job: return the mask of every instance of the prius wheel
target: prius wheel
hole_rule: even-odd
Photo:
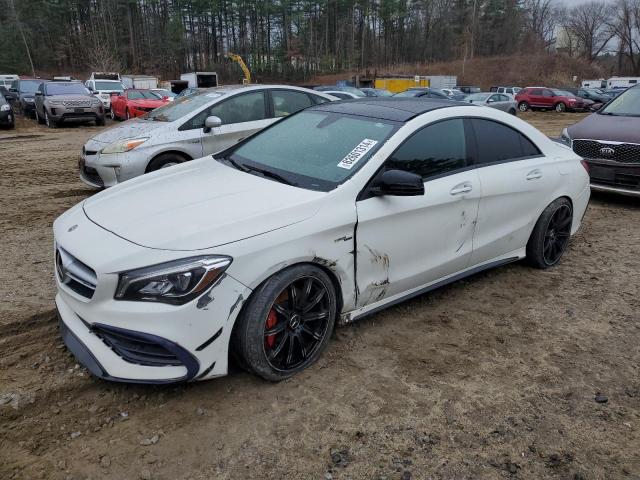
[[[270,381],[277,381],[285,379],[305,369],[318,359],[328,344],[335,322],[337,307],[336,296],[332,281],[324,271],[311,265],[301,265],[292,267],[273,276],[257,289],[248,302],[234,330],[233,343],[235,354],[241,357],[241,363],[249,370]]]
[[[558,263],[567,247],[570,237],[573,220],[573,213],[571,204],[566,198],[560,198],[551,203],[544,211],[538,220],[527,245],[527,259],[532,266],[543,269],[548,268]]]
[[[170,167],[181,163],[185,161],[185,158],[180,155],[172,153],[165,153],[167,154],[162,154],[154,158],[149,164],[146,170],[146,173],[152,172],[160,169]]]

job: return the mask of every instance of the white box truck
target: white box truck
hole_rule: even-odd
[[[218,86],[218,80],[216,72],[193,72],[189,73],[181,74],[180,79],[188,82],[187,87],[192,88],[210,88]]]
[[[134,88],[137,89],[158,89],[158,78],[153,76],[145,75],[121,75],[121,79],[124,86],[128,89]]]
[[[604,79],[594,79],[590,80],[583,80],[580,85],[584,88],[607,88],[607,81]]]

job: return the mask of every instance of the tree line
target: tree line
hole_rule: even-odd
[[[386,67],[403,63],[426,63],[495,55],[529,54],[557,50],[593,62],[604,53],[616,55],[620,73],[640,74],[640,0],[593,1],[567,9],[552,0],[0,0],[0,73],[84,72],[91,70],[115,70],[133,73],[151,73],[174,79],[181,72],[197,70],[215,70],[235,79],[240,76],[239,69],[225,61],[226,51],[241,54],[256,78],[301,81],[315,74]]]

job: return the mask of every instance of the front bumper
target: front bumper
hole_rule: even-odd
[[[183,306],[177,306],[139,302],[115,301],[112,294],[105,298],[104,291],[99,293],[100,284],[93,298],[88,300],[59,282],[57,277],[58,291],[55,300],[63,340],[78,361],[97,377],[112,381],[142,383],[170,383],[206,379],[227,374],[228,347],[231,331],[243,300],[249,296],[249,290],[230,276],[224,275],[214,286],[210,295],[215,298],[203,307],[196,299]]]
[[[98,107],[93,106],[91,107],[67,107],[63,105],[54,105],[46,107],[49,115],[52,120],[58,122],[82,122],[95,121],[104,119],[104,109],[102,106]]]
[[[586,159],[590,169],[590,180],[592,190],[597,191],[608,192],[631,196],[640,196],[640,164],[636,165],[627,164],[611,161],[602,161],[590,159]]]
[[[122,182],[144,174],[148,161],[148,155],[142,150],[135,149],[125,153],[103,155],[100,150],[107,144],[99,144],[94,141],[89,141],[83,148],[79,162],[79,171],[80,179],[86,184],[97,188],[110,187]]]

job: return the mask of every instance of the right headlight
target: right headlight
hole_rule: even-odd
[[[137,138],[120,140],[112,143],[108,145],[102,149],[101,153],[106,154],[120,153],[124,153],[129,151],[135,148],[149,139],[149,136],[144,138]]]
[[[232,262],[232,257],[216,255],[206,255],[178,260],[121,273],[115,296],[115,300],[146,301],[167,303],[175,305],[182,305],[201,295],[219,278]]]
[[[561,138],[560,138],[562,142],[563,143],[570,147],[572,146],[572,142],[571,138],[568,133],[568,129],[566,128],[564,128],[561,135]]]

